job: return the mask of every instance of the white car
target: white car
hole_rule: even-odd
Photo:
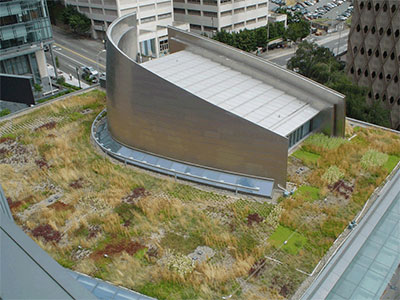
[[[90,79],[91,77],[91,79],[95,77],[99,74],[97,70],[92,67],[91,67],[86,66],[82,68],[83,73],[89,76]]]

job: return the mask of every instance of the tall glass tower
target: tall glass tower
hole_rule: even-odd
[[[33,83],[41,84],[43,81],[47,81],[48,75],[44,50],[53,42],[50,21],[48,13],[46,0],[0,0],[0,73],[31,76]]]

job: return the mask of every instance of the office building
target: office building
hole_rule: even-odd
[[[204,33],[210,36],[219,31],[236,32],[246,29],[253,29],[267,25],[268,19],[268,0],[180,0],[174,0],[173,4],[174,8],[175,20],[190,23],[190,32]]]
[[[32,83],[47,86],[49,81],[44,50],[53,42],[52,37],[52,32],[47,8],[46,1],[42,0],[1,0],[0,5],[0,73],[19,75],[27,75],[32,77]]]
[[[354,0],[354,10],[348,44],[347,63],[347,71],[352,80],[359,85],[370,88],[366,101],[370,102],[379,101],[390,111],[391,124],[392,128],[400,129],[400,2],[396,0]]]
[[[140,50],[138,54],[143,57],[158,57],[168,53],[168,42],[166,26],[173,25],[185,30],[188,29],[188,24],[181,24],[174,21],[173,15],[172,0],[153,0],[149,1],[127,0],[65,0],[65,5],[72,5],[76,6],[79,12],[83,13],[91,19],[92,25],[92,36],[97,39],[105,39],[105,32],[113,20],[126,14],[135,12],[137,17],[137,22],[138,38],[137,43]]]

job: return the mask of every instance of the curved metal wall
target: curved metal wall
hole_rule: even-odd
[[[123,51],[130,51],[128,56],[118,47],[129,39],[132,44],[137,32],[133,20],[137,21],[134,13],[122,17],[113,22],[107,32],[107,113],[109,130],[114,138],[122,144],[169,158],[190,163],[232,172],[276,179],[276,183],[285,186],[286,182],[288,143],[287,139],[237,116],[195,96],[158,76],[142,67],[133,60],[137,56],[131,48]],[[132,31],[127,28],[127,23],[131,25]]]

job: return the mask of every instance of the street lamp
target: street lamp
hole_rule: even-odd
[[[104,49],[102,50],[101,50],[97,53],[96,58],[97,65],[98,75],[98,80],[100,76],[100,70],[99,57],[101,53],[106,52],[106,50]]]
[[[79,85],[79,88],[81,88],[81,84],[79,74],[79,67],[76,67],[77,77]]]

